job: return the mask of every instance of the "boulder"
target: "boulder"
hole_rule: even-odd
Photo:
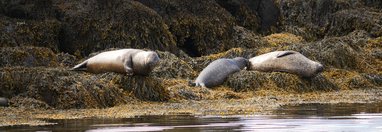
[[[76,1],[54,0],[53,4],[58,7],[57,12],[57,18],[62,24],[62,29],[60,32],[60,42],[59,49],[64,52],[84,57],[93,52],[110,48],[146,48],[156,50],[169,51],[176,54],[177,50],[173,35],[169,32],[169,28],[160,15],[159,15],[153,10],[145,6],[138,2],[130,0],[84,0]]]
[[[56,52],[58,51],[59,39],[59,34],[61,26],[60,22],[54,19],[35,20],[23,19],[11,18],[0,14],[0,20],[1,18],[0,25],[0,47],[6,47],[29,46],[46,47]]]
[[[170,0],[172,1],[164,0],[136,0],[156,11],[164,20],[169,27],[170,32],[174,35],[176,42],[178,47],[192,57],[196,57],[209,54],[224,51],[233,48],[232,37],[233,32],[234,32],[233,28],[235,24],[235,20],[229,12],[228,12],[213,0]]]

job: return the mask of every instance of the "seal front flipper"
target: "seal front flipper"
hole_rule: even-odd
[[[188,86],[195,87],[197,84],[195,82],[189,81],[188,84]]]
[[[133,75],[134,73],[132,66],[133,66],[132,62],[132,58],[131,57],[124,62],[124,67],[125,71],[127,74],[128,75]]]
[[[79,70],[84,71],[87,69],[87,63],[88,61],[87,60],[77,65],[70,69],[70,70],[75,71],[81,71]]]

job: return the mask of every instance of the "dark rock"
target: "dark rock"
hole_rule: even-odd
[[[34,68],[13,67],[11,68],[1,68],[0,73],[0,94],[7,98],[11,97],[20,96],[41,101],[54,108],[64,109],[75,108],[103,108],[113,106],[117,104],[125,103],[127,100],[123,91],[120,86],[112,82],[113,78],[119,77],[119,74],[101,74],[93,75],[77,73],[63,69],[41,68],[42,67]]]
[[[60,67],[72,67],[76,65],[78,61],[76,56],[70,55],[71,54],[61,52],[61,53],[56,54],[56,57]]]
[[[55,16],[55,10],[53,5],[52,4],[52,0],[4,0],[0,2],[0,13],[12,18],[25,19],[40,19],[40,20],[48,18],[54,18]]]
[[[217,0],[217,2],[234,16],[239,24],[239,25],[251,30],[265,34],[270,33],[271,29],[276,27],[278,22],[279,22],[280,13],[279,9],[275,3],[274,0],[255,0],[257,1],[251,0]]]
[[[259,1],[239,0],[216,0],[218,1],[216,2],[228,11],[234,16],[236,20],[239,25],[245,28],[253,31],[258,32],[261,26],[261,21],[257,12],[258,11]]]
[[[131,92],[139,99],[149,101],[165,101],[169,100],[170,94],[169,96],[169,92],[165,87],[163,83],[163,79],[154,77],[146,76],[141,76],[138,75],[134,76],[124,76],[121,78],[119,78],[117,82],[122,85],[122,86],[125,91]]]
[[[233,48],[233,44],[231,40],[233,32],[234,32],[233,27],[235,25],[235,21],[229,12],[228,12],[213,0],[174,0],[170,1],[166,0],[136,0],[151,8],[161,15],[166,23],[169,27],[169,29],[174,36],[178,47],[192,57],[195,57],[223,51]]]
[[[373,18],[372,14],[366,13],[365,17],[362,13],[366,10],[358,8],[363,6],[363,3],[359,1],[328,0],[295,0],[293,1],[277,1],[280,9],[282,18],[281,23],[283,26],[284,31],[290,32],[297,35],[302,36],[308,41],[315,40],[325,37],[330,31],[329,35],[343,35],[351,32],[356,29],[363,29],[365,30],[370,28],[368,23],[374,22],[369,20]],[[354,25],[346,23],[349,21],[354,21],[350,18],[357,18],[355,21],[360,22],[367,23],[367,25],[358,24]],[[355,12],[348,12],[342,10],[355,10]],[[346,26],[345,30],[341,30],[340,26]],[[353,28],[357,26],[357,28]]]
[[[192,79],[196,77],[198,75],[197,74],[194,70],[190,64],[189,64],[184,60],[179,58],[173,54],[166,52],[157,51],[161,60],[159,62],[158,66],[153,69],[152,76],[158,77],[161,78],[177,78]]]
[[[236,26],[234,27],[235,33],[234,31],[233,37],[234,47],[249,48],[258,48],[269,47],[270,45],[265,39],[260,36],[256,34],[250,30],[247,29],[240,26]]]
[[[54,51],[58,51],[58,35],[61,25],[57,20],[51,19],[37,20],[33,20],[15,19],[0,15],[0,47],[6,47],[27,46],[31,46],[46,47],[51,49]]]
[[[330,36],[342,36],[354,31],[355,30],[364,30],[366,31],[373,36],[382,36],[382,18],[382,13],[378,13],[371,10],[360,8],[358,9],[342,10],[332,14],[331,22],[328,28],[327,35]]]
[[[382,1],[378,0],[363,0],[366,6],[374,7],[380,9],[382,9]]]
[[[363,73],[365,74],[360,74],[367,79],[375,85],[380,86],[378,87],[382,87],[382,74],[371,74]]]
[[[58,19],[64,24],[60,33],[60,43],[59,50],[72,54],[86,56],[90,53],[101,50],[111,48],[146,48],[154,50],[160,50],[169,51],[173,53],[177,53],[177,50],[174,39],[167,26],[159,15],[153,10],[145,6],[138,2],[129,0],[113,0],[109,1],[103,0],[92,0],[88,1],[84,0],[77,1],[53,0],[54,5],[58,7]]]
[[[0,67],[25,66],[23,67],[36,67],[40,66],[51,67],[58,66],[58,62],[56,56],[53,51],[48,48],[40,47],[0,47],[0,56],[1,54],[0,61]]]

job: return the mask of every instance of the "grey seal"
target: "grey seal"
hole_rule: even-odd
[[[221,84],[225,81],[228,76],[234,73],[246,68],[248,65],[248,59],[246,59],[242,57],[237,57],[233,59],[221,58],[223,59],[218,59],[212,62],[205,68],[204,68],[194,82],[189,82],[191,86],[195,86],[208,87],[208,88],[217,86]]]
[[[7,107],[9,104],[9,102],[7,98],[1,97],[0,98],[0,106]]]
[[[146,51],[138,49],[119,49],[121,50],[116,50],[103,52],[96,55],[92,57],[73,67],[71,70],[84,70],[88,72],[95,73],[111,72],[124,73],[131,75],[135,74],[140,75],[148,75],[155,67],[158,63],[160,59],[157,53],[152,51]]]
[[[266,72],[271,72],[276,71],[281,72],[285,72],[300,75],[298,76],[310,78],[315,76],[323,71],[324,69],[323,65],[318,62],[309,59],[300,53],[295,51],[275,51],[269,53],[263,54],[249,59],[250,65],[248,69],[251,70],[261,71]]]

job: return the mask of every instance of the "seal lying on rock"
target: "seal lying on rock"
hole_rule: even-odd
[[[308,77],[308,78],[316,76],[316,75],[324,70],[323,65],[318,62],[313,61],[307,58],[303,55],[298,52],[294,51],[275,51],[269,53],[263,54],[249,59],[250,65],[249,70],[254,70],[259,71],[270,72],[274,71],[292,73],[292,74],[296,74],[302,77]]]
[[[223,83],[228,76],[245,68],[248,64],[248,60],[242,57],[237,57],[233,59],[219,59],[212,62],[205,68],[202,71],[196,79],[195,82],[190,82],[190,85],[193,86],[212,87],[217,86]]]
[[[122,73],[126,73],[129,75],[137,74],[140,75],[148,75],[154,68],[158,63],[160,59],[159,58],[157,53],[152,51],[146,51],[138,49],[122,49],[118,50],[103,52],[94,56],[75,66],[70,70],[84,70],[93,73],[113,72]]]
[[[0,107],[3,106],[3,107],[7,107],[8,105],[8,99],[3,97],[0,97]]]

